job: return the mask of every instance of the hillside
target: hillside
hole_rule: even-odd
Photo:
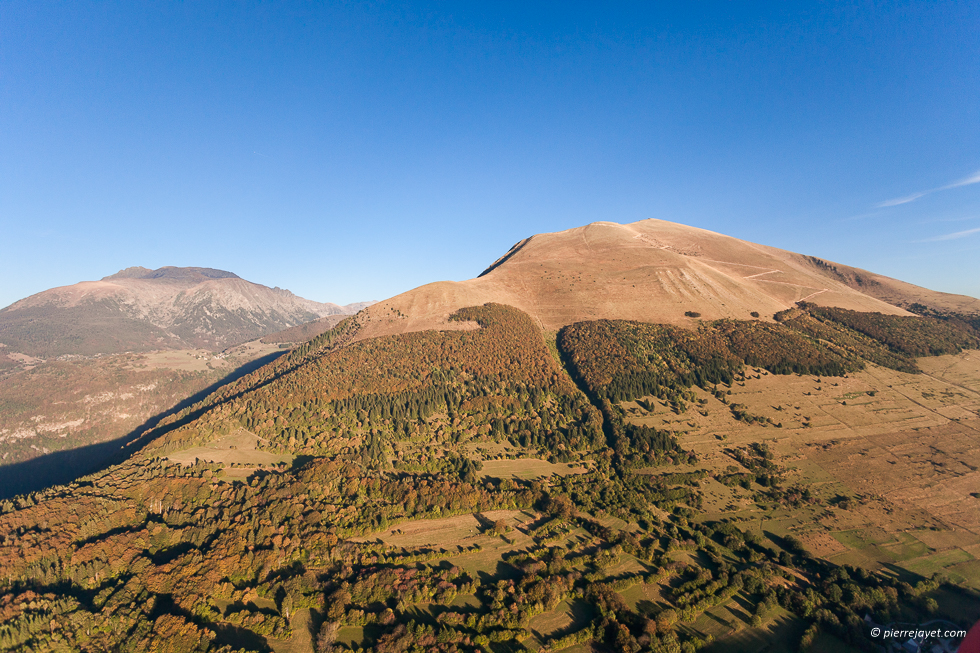
[[[677,227],[671,245],[650,252],[623,238],[623,229],[602,224],[526,241],[474,282],[423,287],[343,320],[310,341],[159,422],[127,447],[127,460],[72,483],[0,503],[0,650],[271,651],[481,652],[563,650],[642,651],[875,650],[869,626],[945,620],[960,628],[980,619],[980,523],[976,488],[980,480],[980,332],[968,321],[948,315],[916,316],[820,274],[827,267],[796,255],[726,240]],[[698,259],[745,254],[739,265],[783,262],[785,302],[763,291],[762,282],[721,272]],[[445,311],[465,293],[500,292],[523,278],[528,285],[512,292],[531,308],[484,301]],[[638,293],[619,283],[594,317],[574,317],[604,295],[591,287],[612,280],[633,264]],[[679,316],[676,320],[609,317],[609,313]],[[752,318],[749,300],[779,308]],[[671,287],[678,302],[649,306],[649,295],[666,298]],[[586,238],[596,261],[573,251]],[[802,281],[827,286],[807,294]],[[574,282],[554,276],[576,269]]]
[[[980,314],[979,299],[935,292],[861,270],[687,226],[653,219],[624,225],[604,221],[555,233],[536,235],[521,241],[477,278],[461,282],[437,282],[409,291],[368,308],[360,338],[432,328],[448,329],[447,315],[462,307],[491,301],[511,305],[528,313],[547,332],[578,321],[600,319],[623,319],[691,326],[695,322],[684,313],[699,312],[704,319],[749,319],[752,312],[768,318],[802,300],[854,310],[907,316],[905,308],[916,302],[944,311]]]
[[[129,268],[99,280],[50,289],[14,303],[0,311],[0,340],[6,352],[46,358],[69,354],[89,356],[97,354],[149,351],[163,349],[204,349],[216,351],[325,316],[357,312],[364,304],[344,306],[307,300],[280,288],[270,288],[244,280],[233,273],[205,268],[183,268],[165,267],[157,270]]]

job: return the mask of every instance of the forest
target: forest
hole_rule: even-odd
[[[673,432],[629,424],[620,403],[652,395],[682,411],[696,400],[692,387],[714,390],[738,381],[747,364],[781,374],[843,375],[879,360],[901,369],[915,356],[978,346],[973,328],[934,318],[890,318],[801,305],[774,324],[757,320],[704,322],[697,331],[620,320],[570,324],[549,340],[524,312],[491,303],[460,310],[451,319],[476,323],[476,330],[420,332],[355,342],[357,319],[350,318],[291,353],[161,422],[128,460],[73,483],[0,502],[0,651],[269,651],[304,628],[316,651],[522,651],[532,644],[554,651],[590,641],[609,651],[693,652],[712,644],[690,626],[709,609],[733,601],[749,606],[753,625],[786,613],[805,626],[796,643],[804,651],[822,634],[858,650],[877,650],[865,629],[865,614],[882,623],[944,616],[933,596],[939,590],[978,600],[972,592],[934,577],[910,581],[815,557],[793,537],[761,535],[735,520],[699,520],[705,478],[747,486],[763,501],[791,503],[816,500],[805,489],[793,487],[765,444],[731,449],[732,470],[697,470],[697,457],[681,448]],[[241,477],[221,463],[177,464],[167,457],[238,430],[256,434],[267,450],[293,455],[292,462]],[[468,548],[387,544],[376,535],[411,523],[477,515],[483,543]],[[535,479],[488,476],[481,471],[490,457],[581,463],[582,472]],[[535,620],[562,605],[576,606],[580,619],[547,635],[537,633]],[[658,588],[660,601],[643,606],[626,603],[622,592],[639,585]],[[483,518],[504,510],[507,518]]]

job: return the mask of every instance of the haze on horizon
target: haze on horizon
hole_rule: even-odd
[[[942,291],[980,296],[980,7],[973,3],[839,4],[715,3],[670,7],[519,3],[464,7],[443,3],[384,4],[216,3],[147,5],[8,1],[0,5],[0,210],[3,230],[0,307],[53,286],[100,278],[130,266],[201,266],[229,270],[248,280],[288,289],[305,298],[342,304],[391,296],[432,280],[473,278],[515,242],[534,233],[563,230],[600,220],[628,223],[647,218],[670,220],[855,266]]]

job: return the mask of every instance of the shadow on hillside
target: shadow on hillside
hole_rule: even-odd
[[[67,484],[79,478],[118,463],[131,455],[135,450],[127,450],[127,445],[134,442],[165,418],[199,402],[220,388],[272,362],[288,351],[282,350],[256,359],[236,369],[220,381],[185,399],[168,410],[151,417],[140,426],[123,437],[109,441],[43,455],[31,460],[0,467],[0,499],[7,499],[20,494],[25,494],[56,485]],[[139,443],[144,446],[149,440]]]

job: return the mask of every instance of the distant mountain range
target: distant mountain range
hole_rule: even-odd
[[[198,267],[165,267],[155,270],[139,267],[131,267],[97,281],[86,281],[41,292],[0,310],[0,341],[7,352],[45,358],[69,354],[87,355],[169,349],[197,348],[218,350],[327,316],[352,314],[371,303],[365,302],[343,306],[304,299],[286,290],[249,282],[230,272]]]

